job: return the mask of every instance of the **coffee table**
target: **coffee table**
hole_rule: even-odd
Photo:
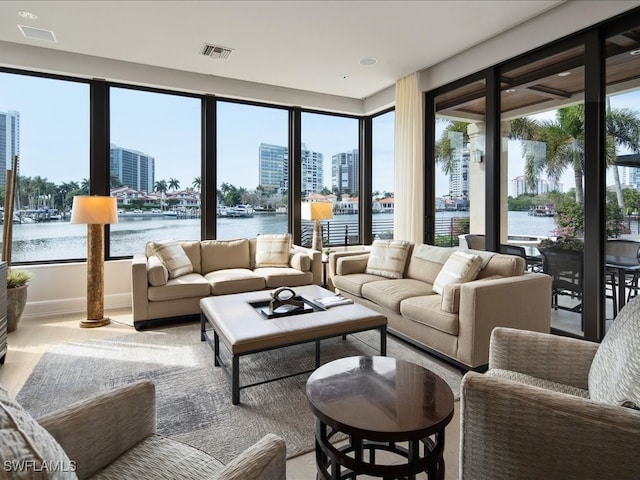
[[[388,479],[403,478],[415,479],[416,474],[426,472],[430,479],[443,479],[445,468],[443,456],[445,427],[450,421],[454,412],[454,399],[452,391],[445,381],[432,372],[413,363],[382,356],[359,356],[335,360],[320,367],[308,379],[306,389],[309,404],[316,417],[316,459],[319,479],[350,479],[362,474]],[[339,447],[331,443],[340,432],[349,436],[345,444]],[[376,454],[381,451],[391,452],[393,461],[383,463]]]
[[[259,313],[254,306],[258,302],[270,300],[270,290],[244,293],[208,297],[200,300],[201,314],[201,340],[208,342],[214,352],[215,365],[220,366],[231,383],[232,403],[236,406],[240,401],[240,390],[249,387],[292,376],[279,377],[247,385],[240,386],[240,356],[315,341],[315,368],[320,367],[320,340],[375,329],[380,330],[380,355],[386,355],[386,332],[387,320],[385,316],[373,310],[356,303],[337,306],[304,314],[268,319]],[[297,295],[310,299],[329,296],[333,293],[316,285],[294,287]],[[231,354],[231,364],[229,369],[224,363],[220,355],[220,339]],[[314,370],[306,370],[295,374],[309,373]]]

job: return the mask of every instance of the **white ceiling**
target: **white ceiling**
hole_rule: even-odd
[[[394,84],[397,79],[435,64],[561,4],[565,0],[527,0],[321,1],[98,1],[22,1],[0,1],[0,40],[173,69],[360,99],[368,97]],[[231,56],[225,60],[207,58],[199,54],[205,42],[233,48]],[[54,32],[58,43],[24,38],[18,24]],[[373,56],[379,62],[372,66],[360,66],[359,59]],[[34,21],[18,16],[18,10],[26,10],[39,16]]]

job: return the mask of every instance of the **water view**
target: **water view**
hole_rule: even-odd
[[[12,262],[23,262],[80,259],[86,258],[87,247],[86,243],[87,231],[86,225],[69,223],[65,220],[48,222],[14,225]],[[110,226],[111,257],[129,256],[143,251],[145,245],[149,240],[176,239],[200,239],[200,218],[184,219],[168,218],[160,216],[134,216],[129,214],[120,216],[119,223]],[[253,237],[261,233],[284,233],[288,231],[287,215],[258,214],[248,218],[218,218],[217,227],[219,240],[246,237]],[[552,236],[555,228],[554,220],[550,217],[533,217],[524,212],[509,212],[509,235],[538,236]],[[323,222],[325,237],[330,239],[330,243],[336,245],[358,243],[357,215],[339,215],[329,222]],[[379,236],[390,236],[392,232],[393,214],[374,214],[373,221],[374,235]],[[440,212],[435,216],[438,221],[456,217],[467,217],[469,212]],[[311,239],[312,223],[303,222],[303,243]]]

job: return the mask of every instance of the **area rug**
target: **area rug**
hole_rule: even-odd
[[[36,418],[100,392],[141,379],[150,379],[156,384],[158,432],[202,449],[226,463],[267,433],[275,433],[286,440],[288,458],[314,450],[314,417],[307,404],[305,386],[309,373],[241,390],[241,405],[232,406],[230,386],[221,369],[214,366],[212,350],[207,343],[200,341],[199,324],[186,324],[83,343],[72,343],[56,346],[43,355],[17,396],[21,404]],[[240,382],[244,385],[312,368],[314,364],[314,343],[309,343],[247,356],[240,358]],[[388,356],[410,361],[424,366],[440,376],[452,387],[455,397],[459,398],[461,372],[441,361],[425,354],[388,335]],[[322,364],[337,358],[355,355],[374,355],[378,353],[379,332],[371,331],[347,336],[346,341],[339,338],[322,340]]]

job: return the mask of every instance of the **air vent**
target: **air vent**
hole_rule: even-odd
[[[232,53],[233,49],[225,47],[209,44],[205,44],[201,52],[203,56],[204,55],[216,59],[227,59],[230,55]]]
[[[58,42],[53,31],[45,30],[22,25],[18,25],[18,27],[22,33],[26,38],[49,41],[54,42]]]

